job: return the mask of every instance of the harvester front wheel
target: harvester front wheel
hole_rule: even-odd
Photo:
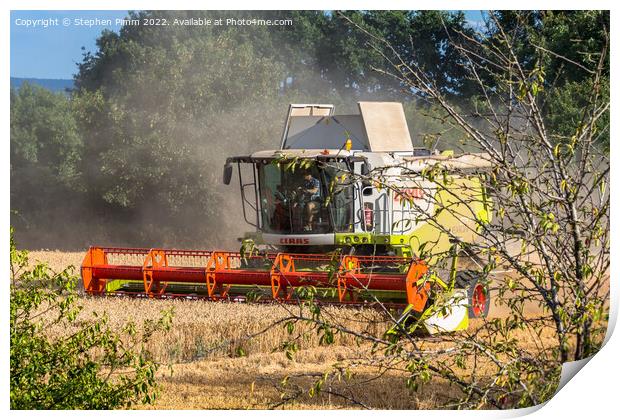
[[[486,318],[489,312],[491,298],[489,286],[484,281],[480,273],[473,271],[467,270],[457,273],[456,280],[456,287],[464,289],[467,291],[468,303],[469,318]]]

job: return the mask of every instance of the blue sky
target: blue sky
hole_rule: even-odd
[[[105,28],[118,32],[120,25],[116,24],[116,19],[121,19],[127,16],[128,11],[97,11],[93,10],[79,11],[29,11],[11,11],[11,30],[10,73],[11,77],[62,79],[71,79],[77,71],[77,63],[82,61],[83,47],[87,51],[96,52],[96,39]],[[25,23],[28,19],[32,20],[43,19],[56,19],[59,26],[48,26],[26,27]],[[111,24],[97,24],[90,26],[76,25],[76,19],[87,19],[111,20]],[[481,15],[479,11],[466,11],[466,16],[468,20],[476,22],[481,20]],[[70,22],[67,27],[63,22]]]
[[[10,76],[15,77],[54,78],[70,79],[77,70],[76,63],[82,61],[82,46],[87,51],[95,51],[97,38],[103,29],[110,29],[118,32],[120,25],[115,25],[115,19],[127,17],[127,11],[58,11],[11,11],[11,27]],[[34,28],[23,26],[23,19],[45,19],[47,18],[58,19],[59,25],[46,27],[39,26]],[[75,19],[97,19],[108,19],[112,20],[112,25],[75,26]],[[70,26],[64,26],[62,21],[66,18],[70,19]]]

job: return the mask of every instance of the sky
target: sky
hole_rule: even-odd
[[[65,79],[71,79],[77,71],[77,63],[82,61],[82,54],[86,51],[96,52],[96,40],[104,28],[119,32],[121,25],[116,23],[116,19],[124,19],[127,15],[128,11],[96,11],[92,10],[80,11],[32,11],[11,11],[10,72],[11,77]],[[58,26],[26,26],[27,20],[48,19],[58,19]],[[112,24],[104,24],[84,25],[94,19],[110,19]],[[65,26],[68,21],[69,25]]]
[[[10,68],[10,77],[56,79],[71,79],[77,71],[77,63],[81,62],[83,53],[87,51],[96,52],[96,40],[104,28],[118,32],[122,26],[117,20],[127,17],[128,11],[97,11],[93,10],[77,11],[16,11],[11,11]],[[481,22],[481,13],[477,11],[466,11],[466,18],[472,22]],[[34,26],[32,24],[38,20],[42,20]],[[47,28],[42,24],[48,22]]]

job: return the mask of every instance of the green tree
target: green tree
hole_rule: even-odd
[[[363,36],[348,25],[345,18],[349,19],[376,36],[388,39],[394,49],[402,56],[407,56],[407,65],[420,68],[433,75],[437,89],[453,98],[466,97],[471,93],[471,83],[465,75],[461,56],[450,41],[466,42],[465,36],[474,36],[474,31],[466,23],[463,12],[431,11],[356,11],[350,12],[335,13],[322,50],[327,52],[322,55],[322,61],[338,85],[354,88],[363,96],[382,95],[398,100],[411,98],[403,84],[395,78],[372,70],[378,68],[385,68],[387,61],[383,53],[371,47]],[[339,74],[345,75],[346,79],[337,79]]]
[[[12,168],[16,171],[35,166],[41,176],[52,177],[55,182],[59,182],[72,187],[79,175],[78,168],[81,153],[82,141],[78,133],[76,122],[73,117],[70,100],[63,93],[54,93],[44,88],[25,83],[17,90],[11,89],[10,95],[11,107],[11,158]]]
[[[48,236],[58,238],[58,232],[48,235],[41,235],[41,231],[48,229],[56,214],[66,218],[67,212],[81,196],[85,189],[80,168],[83,155],[83,146],[82,137],[75,118],[72,101],[66,94],[55,93],[43,88],[26,83],[18,89],[10,89],[10,181],[11,223],[17,227],[20,233],[20,240],[30,244],[30,239],[40,242],[36,246],[58,246],[46,242]]]
[[[21,190],[29,190],[34,183],[40,184],[39,192],[44,194],[46,188],[51,187],[56,191],[58,185],[69,188],[78,188],[79,170],[82,148],[82,141],[72,111],[70,100],[63,93],[55,93],[37,86],[26,83],[18,90],[11,89],[10,96],[11,115],[10,120],[10,139],[12,194],[11,199],[19,202]]]
[[[488,43],[500,48],[498,39],[509,38],[516,57],[523,65],[523,69],[528,72],[536,71],[544,81],[538,89],[538,101],[553,139],[555,143],[567,142],[574,134],[574,126],[580,126],[585,117],[583,109],[590,106],[590,99],[593,86],[592,77],[600,64],[601,96],[609,98],[609,85],[610,67],[609,54],[603,55],[603,60],[599,63],[601,54],[608,42],[610,25],[609,11],[599,10],[585,10],[583,11],[501,11],[493,13],[493,19],[489,23]],[[596,122],[597,132],[596,144],[608,152],[609,148],[609,109]]]
[[[171,312],[164,313],[159,321],[148,321],[141,330],[132,324],[127,324],[120,333],[109,328],[106,315],[95,315],[93,320],[78,318],[81,309],[77,302],[76,279],[69,268],[59,273],[53,273],[45,263],[30,264],[27,251],[16,250],[11,231],[10,258],[11,275],[10,304],[10,404],[12,409],[102,409],[127,408],[138,403],[149,404],[156,398],[155,375],[159,365],[143,347],[155,331],[168,329],[171,321]]]
[[[85,182],[90,188],[91,201],[133,214],[137,237],[143,242],[169,240],[176,244],[190,244],[208,238],[214,241],[226,217],[222,213],[232,193],[221,190],[220,173],[224,157],[237,153],[245,153],[263,145],[275,146],[281,127],[265,119],[265,115],[284,114],[287,100],[279,102],[279,88],[284,76],[281,64],[261,55],[253,45],[233,30],[189,29],[178,26],[154,31],[149,28],[122,30],[120,34],[107,32],[98,40],[99,50],[95,56],[86,56],[76,80],[78,88],[75,98],[80,123],[86,138],[85,153],[89,158],[83,167]],[[184,19],[186,14],[181,12],[138,15],[170,19]]]

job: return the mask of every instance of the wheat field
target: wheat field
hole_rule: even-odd
[[[307,325],[297,325],[295,333],[302,333],[300,349],[291,361],[278,346],[290,338],[287,328],[277,322],[299,308],[269,304],[225,303],[200,300],[153,300],[112,297],[99,298],[81,297],[79,303],[83,309],[78,320],[107,314],[111,327],[119,328],[130,320],[138,324],[148,319],[156,319],[163,310],[172,308],[174,312],[172,329],[167,332],[158,332],[146,347],[162,365],[158,373],[160,394],[154,405],[139,408],[150,409],[240,409],[251,408],[338,409],[359,408],[358,404],[336,395],[341,391],[351,391],[369,407],[387,409],[418,409],[433,408],[458,395],[460,390],[441,380],[434,380],[412,393],[404,386],[407,377],[404,373],[384,372],[372,361],[368,345],[358,345],[353,337],[336,335],[332,346],[319,346],[318,334]],[[332,394],[321,394],[312,398],[306,392],[290,403],[282,405],[281,381],[288,376],[295,379],[295,384],[306,387],[336,364],[348,363],[352,361],[356,363],[354,376],[350,381],[334,385]],[[389,321],[372,309],[327,306],[323,309],[328,316],[336,318],[347,328],[378,335],[389,327]],[[57,251],[31,251],[31,261],[46,261],[55,272],[72,265],[78,269],[84,254]],[[526,348],[534,338],[523,334],[520,339]],[[420,344],[432,349],[434,344],[421,338]],[[61,335],[67,331],[56,331]]]

